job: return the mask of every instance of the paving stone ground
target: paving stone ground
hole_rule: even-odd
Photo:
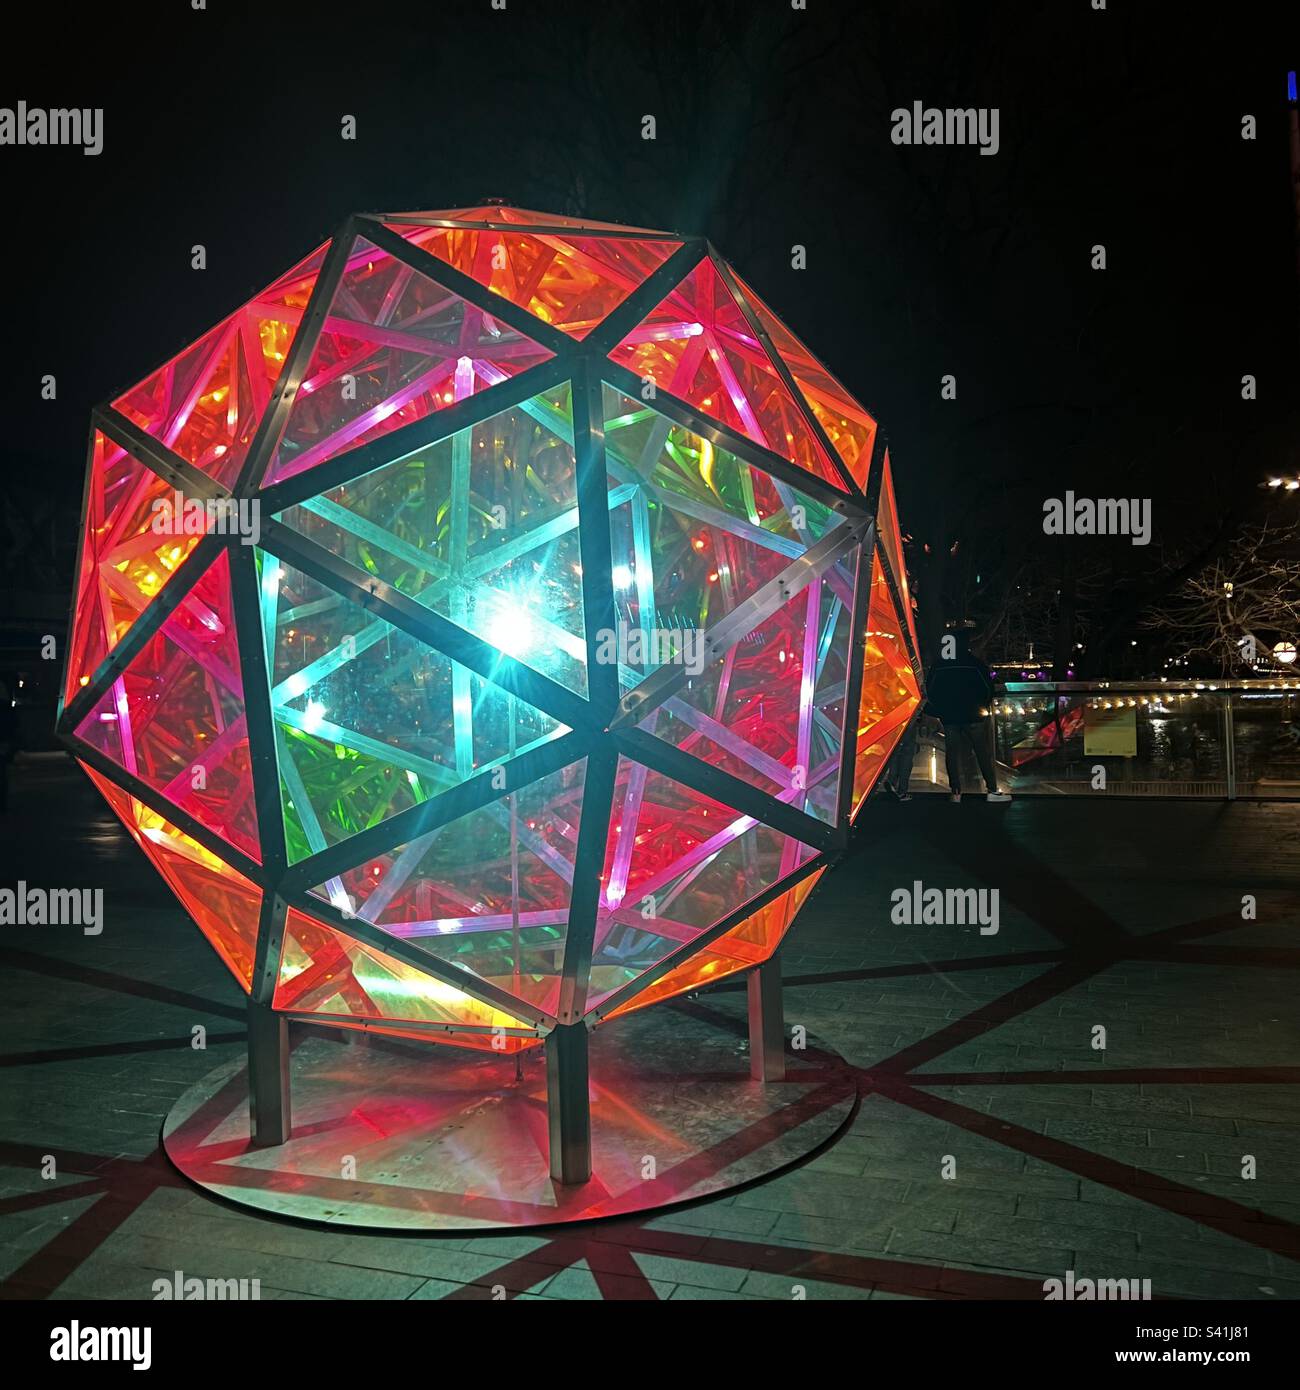
[[[243,1003],[232,981],[70,761],[51,754],[16,767],[0,884],[105,888],[106,931],[92,939],[70,928],[0,927],[0,1286],[8,1297],[146,1299],[162,1275],[260,1279],[263,1298],[487,1298],[500,1286],[513,1296],[573,1299],[1039,1298],[1047,1277],[1150,1278],[1157,1297],[1287,1299],[1300,1297],[1300,1033],[1295,996],[1300,960],[1300,808],[1285,805],[1025,799],[1003,807],[920,798],[907,805],[873,803],[853,851],[814,893],[785,946],[786,1018],[827,1040],[857,1069],[861,1106],[844,1136],[812,1161],[758,1185],[661,1216],[530,1235],[398,1238],[294,1227],[244,1214],[188,1186],[160,1155],[158,1129],[175,1097],[242,1046]],[[890,892],[912,884],[999,889],[999,931],[891,924]],[[738,1016],[744,997],[733,990],[701,995],[695,1006]],[[189,1045],[196,1023],[207,1029],[207,1051]]]

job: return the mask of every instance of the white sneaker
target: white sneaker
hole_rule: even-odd
[[[949,799],[951,803],[960,803],[961,799],[961,794],[959,791],[950,794]]]
[[[1011,801],[1012,797],[1010,793],[1003,791],[991,792],[986,795],[986,801],[993,803],[1006,803]]]

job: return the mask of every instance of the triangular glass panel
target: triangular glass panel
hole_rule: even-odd
[[[806,402],[859,487],[866,488],[877,423],[738,275],[736,280],[759,321],[788,368]]]
[[[853,791],[853,812],[855,816],[887,763],[920,700],[920,691],[878,556],[874,554],[862,687],[858,721]]]
[[[739,972],[751,969],[769,959],[785,935],[824,871],[818,868],[789,890],[779,895],[701,951],[694,954],[606,1016],[613,1019],[686,992],[703,989]]]
[[[832,509],[651,409],[606,386],[604,395],[605,433],[611,513],[612,574],[618,627],[614,634],[622,684],[630,688],[661,663],[690,662],[693,644],[701,644],[704,633],[778,575],[843,519]],[[851,580],[837,567],[829,578],[844,601],[851,600]]]
[[[520,1020],[335,929],[293,908],[288,908],[279,972],[273,1004],[278,1012],[318,1015],[324,1019],[524,1029],[531,1025]],[[455,1041],[508,1053],[516,1039],[491,1034],[458,1034]]]
[[[803,589],[640,721],[639,728],[801,810],[833,825],[837,817],[845,700],[845,657],[850,640],[851,606],[836,594],[832,583],[826,576]]]
[[[76,735],[250,857],[260,859],[242,680],[231,599],[227,553],[223,551],[136,655],[77,728]]]
[[[835,466],[826,453],[711,260],[705,259],[644,318],[609,355],[611,359],[750,439],[841,490],[847,490]]]
[[[587,687],[581,564],[570,386],[565,383],[432,445],[428,445],[280,514],[283,523],[535,670],[583,695]]]
[[[228,488],[234,483],[293,342],[327,250],[323,246],[280,279],[146,379],[113,402],[114,407],[183,458]]]
[[[271,699],[278,749],[283,813],[289,862],[296,862],[511,760],[568,731],[553,719],[283,561],[259,551],[264,633],[273,673]]]
[[[888,557],[893,575],[900,592],[913,651],[919,651],[905,558],[893,484],[888,449],[884,453],[882,485],[877,514],[877,530]]]
[[[184,562],[200,537],[197,533],[185,534],[177,529],[164,533],[154,529],[161,511],[155,512],[155,504],[166,503],[174,516],[174,487],[97,430],[94,439],[71,644],[65,675],[65,700],[71,700]]]
[[[255,958],[262,893],[254,883],[148,807],[83,763],[83,768],[161,875],[245,992],[250,990]]]
[[[423,227],[394,223],[389,228],[544,322],[581,340],[678,249],[681,242],[665,239],[647,240],[629,236],[588,236],[543,232],[508,231],[470,228]],[[496,208],[488,211],[498,214],[512,210]],[[483,220],[511,221],[505,216]]]
[[[495,385],[551,357],[551,352],[360,236],[354,244],[266,477],[267,484],[277,483]]]
[[[812,848],[684,785],[628,759],[620,757],[605,857],[587,1004],[592,1008],[663,958],[801,866],[816,853]]]
[[[387,852],[372,857],[312,890],[315,895],[448,964],[452,964],[542,1011],[554,1014],[559,1000],[585,773],[585,758]]]

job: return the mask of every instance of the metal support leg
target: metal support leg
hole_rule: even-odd
[[[1226,788],[1226,799],[1235,800],[1237,796],[1234,715],[1231,693],[1225,693],[1223,707],[1224,732],[1223,739]]]
[[[551,1179],[564,1184],[575,1185],[588,1182],[592,1172],[589,1092],[588,1031],[584,1023],[556,1026],[546,1038],[547,1088]]]
[[[275,1013],[270,1006],[249,1000],[247,1037],[251,1139],[254,1147],[269,1147],[286,1143],[291,1133],[288,1028],[284,1015]]]
[[[767,1082],[782,1081],[785,1075],[784,1020],[780,958],[778,953],[747,976],[750,1061],[751,1076],[756,1080]]]

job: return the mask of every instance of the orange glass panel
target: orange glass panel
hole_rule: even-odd
[[[705,259],[609,354],[611,359],[712,416],[734,430],[842,490],[846,490],[838,472],[813,433],[798,406],[711,260]]]
[[[737,281],[756,316],[791,373],[801,393],[858,485],[866,488],[877,423],[855,399],[753,291],[738,275]]]
[[[390,223],[390,229],[545,322],[581,340],[681,245],[673,240],[643,240],[632,237],[593,237],[462,228],[423,227]]]
[[[200,537],[173,529],[164,534],[153,529],[159,517],[154,505],[165,501],[174,512],[174,488],[115,443],[95,431],[70,654],[65,673],[65,702],[74,696],[190,554]]]
[[[607,1015],[612,1019],[680,994],[703,988],[740,971],[748,969],[768,959],[780,943],[824,871],[818,868],[806,878],[734,927],[707,948],[676,967],[650,986]]]
[[[858,722],[853,791],[853,812],[855,816],[880,774],[920,700],[919,688],[879,559],[874,552],[862,689]]]
[[[82,763],[83,768],[130,833],[156,867],[208,941],[247,993],[250,988],[255,956],[262,894],[260,888],[153,810]]]
[[[337,930],[291,907],[287,915],[279,975],[273,1002],[277,1010],[346,1019],[517,1028],[530,1025]],[[490,1034],[481,1035],[487,1048],[498,1040],[497,1051],[510,1051],[517,1038]]]
[[[877,515],[877,528],[889,559],[891,568],[905,608],[905,616],[913,650],[919,652],[910,592],[892,479],[888,450],[884,454],[882,486]]]

